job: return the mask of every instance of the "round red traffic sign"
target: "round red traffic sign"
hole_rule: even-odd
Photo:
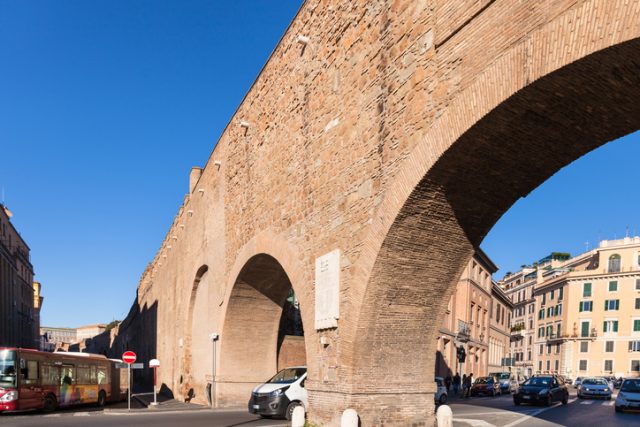
[[[134,352],[130,351],[126,351],[122,356],[123,361],[128,364],[131,364],[135,362],[136,360],[136,355]]]

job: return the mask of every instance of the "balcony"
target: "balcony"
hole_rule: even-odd
[[[459,341],[464,342],[468,342],[470,339],[471,329],[469,324],[468,323],[461,320],[458,320],[458,329],[456,337]]]

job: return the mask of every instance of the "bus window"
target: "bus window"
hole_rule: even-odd
[[[49,365],[41,364],[41,371],[42,385],[59,385],[60,383],[59,372],[59,368],[54,366]]]
[[[28,385],[32,384],[36,384],[38,379],[38,362],[31,360],[26,360],[26,364],[25,361],[21,360],[21,367],[20,371],[22,384]]]
[[[9,388],[16,387],[16,352],[9,350],[0,350],[0,387]]]
[[[94,365],[93,364],[90,368],[91,372],[90,371],[91,379],[91,384],[95,384],[94,385],[98,383],[97,380],[97,367]]]
[[[86,385],[91,384],[91,380],[90,369],[88,366],[78,366],[77,369],[77,384],[79,384]]]
[[[106,368],[100,365],[97,369],[97,374],[98,384],[107,384],[109,383],[109,379],[108,377]]]

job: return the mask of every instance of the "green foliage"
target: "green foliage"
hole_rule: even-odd
[[[121,323],[122,322],[118,320],[114,320],[108,324],[107,325],[105,329],[105,332],[109,331]]]

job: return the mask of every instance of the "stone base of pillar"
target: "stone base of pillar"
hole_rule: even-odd
[[[388,394],[372,393],[347,394],[339,392],[309,390],[309,401],[310,407],[309,420],[322,426],[340,426],[340,422],[343,411],[349,408],[355,409],[359,415],[362,426],[377,426],[430,427],[435,426],[435,406],[433,393],[392,393]]]

